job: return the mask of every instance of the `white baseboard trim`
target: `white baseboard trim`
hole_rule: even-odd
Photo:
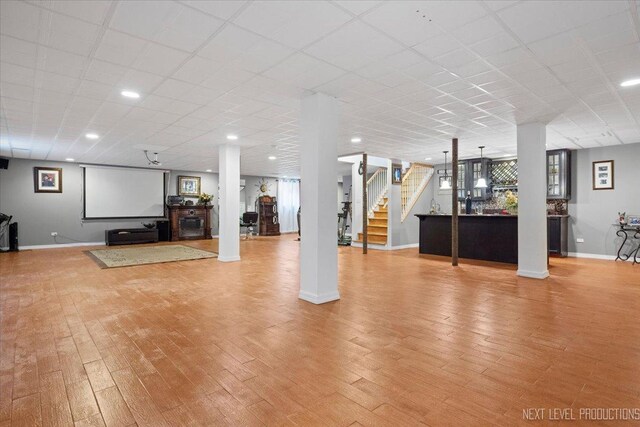
[[[419,243],[411,243],[413,244],[409,244],[394,246],[389,247],[388,250],[400,250],[404,249],[417,248],[419,247]]]
[[[387,251],[399,250],[413,248],[418,248],[420,243],[407,244],[405,245],[391,246],[368,243],[368,249],[380,250]],[[353,241],[352,246],[361,248],[363,244],[354,242]]]
[[[340,299],[339,293],[337,290],[328,294],[318,295],[308,292],[301,290],[299,293],[299,298],[308,302],[315,304],[322,304]]]
[[[549,272],[548,270],[540,271],[532,271],[522,270],[518,269],[516,274],[519,276],[524,277],[536,279],[544,279],[548,277],[549,277]]]
[[[586,253],[568,252],[568,257],[583,258],[599,259],[606,260],[615,260],[617,256],[611,255],[596,254]]]
[[[388,250],[386,245],[382,245],[373,243],[368,243],[367,247],[368,249],[379,250]],[[358,242],[352,242],[350,246],[355,247],[362,248],[362,243]]]
[[[234,262],[239,261],[241,260],[240,256],[236,256],[228,257],[218,256],[217,260],[221,262]]]
[[[37,245],[19,246],[19,250],[31,250],[46,249],[50,249],[70,247],[95,246],[105,246],[105,242],[103,241],[101,242],[79,242],[59,244]]]

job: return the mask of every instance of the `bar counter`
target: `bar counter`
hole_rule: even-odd
[[[459,215],[459,258],[484,260],[517,264],[518,258],[518,217],[514,215]],[[425,214],[416,214],[420,221],[419,252],[424,254],[451,256],[451,215]]]

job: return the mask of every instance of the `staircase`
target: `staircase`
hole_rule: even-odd
[[[367,182],[367,186],[368,204],[367,208],[368,214],[368,243],[384,245],[387,243],[388,221],[388,212],[387,208],[388,202],[387,194],[388,188],[388,168],[379,168]],[[363,233],[359,232],[357,236],[356,242],[362,242],[363,238]]]
[[[384,196],[377,206],[369,216],[368,221],[368,243],[384,245],[387,243],[388,223],[388,198]],[[363,238],[363,233],[358,233],[358,239],[355,241],[362,242]]]
[[[401,221],[402,223],[408,217],[411,210],[428,184],[434,173],[434,168],[431,166],[418,163],[413,163],[410,168],[405,174],[402,179],[401,190],[401,202],[402,206]]]

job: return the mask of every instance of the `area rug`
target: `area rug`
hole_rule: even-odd
[[[110,268],[150,264],[202,259],[217,257],[217,254],[187,246],[181,245],[161,245],[157,246],[149,246],[129,248],[108,249],[85,251],[102,268]]]

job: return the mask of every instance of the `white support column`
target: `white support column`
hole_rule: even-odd
[[[219,238],[218,261],[227,262],[236,261],[240,261],[239,244],[240,190],[240,147],[226,144],[219,146],[219,184],[220,190],[219,195],[220,199],[219,226]]]
[[[518,189],[518,266],[517,275],[530,278],[543,279],[549,276],[548,265],[546,196],[547,175],[546,170],[546,125],[539,123],[530,123],[517,126]]]
[[[299,298],[316,304],[320,304],[339,299],[337,272],[337,247],[335,202],[337,198],[336,178],[337,174],[337,146],[338,104],[336,99],[321,93],[317,93],[302,99],[300,136],[301,164],[301,240],[300,263],[300,289]]]

